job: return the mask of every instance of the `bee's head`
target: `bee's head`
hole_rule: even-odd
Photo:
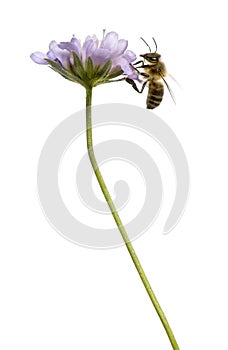
[[[159,62],[161,55],[157,53],[157,44],[154,38],[152,38],[154,42],[155,46],[155,52],[151,52],[151,49],[147,42],[141,37],[141,38],[147,46],[149,48],[150,52],[145,54],[141,54],[140,57],[143,57],[147,62],[151,63],[155,63]]]
[[[139,56],[143,58],[148,62],[151,63],[154,63],[159,62],[161,55],[156,52],[151,53],[150,51],[150,53],[142,54]]]

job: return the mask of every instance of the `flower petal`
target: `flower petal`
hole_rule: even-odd
[[[123,56],[123,57],[127,59],[128,62],[132,62],[136,60],[137,57],[136,57],[135,53],[130,50],[127,50]]]
[[[124,74],[128,76],[129,78],[134,79],[138,79],[138,75],[136,71],[134,69],[129,63],[126,58],[122,56],[120,59],[119,57],[113,60],[113,66],[117,68],[114,69],[117,69],[119,65],[119,68],[120,66]]]
[[[91,57],[91,56],[93,52],[96,48],[97,46],[96,42],[94,42],[93,38],[89,37],[87,37],[83,45],[82,50],[82,59],[83,63],[86,61],[87,57]]]
[[[110,50],[99,47],[101,48],[97,48],[93,53],[91,57],[94,64],[95,65],[99,65],[101,66],[111,58]]]
[[[128,74],[128,78],[139,81],[140,83],[141,81],[139,78],[139,76],[136,71],[135,72],[133,69],[132,74]]]
[[[118,42],[117,47],[114,53],[113,54],[113,55],[118,56],[123,54],[126,49],[128,45],[128,41],[123,39],[120,39]]]
[[[54,53],[52,53],[54,52],[50,50],[49,52],[48,50],[47,57],[51,60],[56,60],[56,57]]]
[[[43,53],[39,52],[35,52],[31,54],[30,57],[35,63],[40,64],[48,64],[48,62],[44,61],[46,60],[44,59],[48,57]]]
[[[68,68],[69,64],[70,54],[71,54],[68,50],[64,49],[61,49],[57,44],[55,47],[54,45],[50,53],[54,55],[59,62],[61,63],[64,68]]]
[[[74,50],[76,53],[76,55],[78,50],[78,56],[80,55],[81,49],[81,44],[79,40],[77,38],[73,37],[71,40],[71,42],[74,46],[75,49]]]
[[[64,50],[65,49],[71,52],[72,51],[73,51],[78,55],[76,56],[80,56],[81,47],[80,43],[77,39],[73,37],[70,42],[59,42],[61,43],[57,46],[60,48]]]
[[[99,47],[107,49],[113,52],[117,49],[118,43],[118,34],[115,32],[111,32],[107,33],[101,43],[101,46]]]
[[[58,44],[55,40],[52,40],[49,45],[49,49],[50,51],[54,49]]]

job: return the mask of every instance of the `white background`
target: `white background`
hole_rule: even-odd
[[[29,58],[30,53],[37,50],[45,52],[51,39],[59,41],[70,40],[72,33],[83,39],[88,33],[100,35],[103,28],[117,31],[121,37],[129,39],[129,48],[139,54],[147,50],[138,37],[143,36],[148,42],[154,36],[169,71],[178,80],[182,87],[172,86],[177,99],[177,106],[173,105],[167,93],[160,108],[155,111],[174,131],[182,143],[189,161],[191,176],[191,192],[186,212],[174,231],[167,236],[162,235],[162,221],[158,219],[153,228],[134,243],[135,248],[161,304],[165,311],[182,350],[228,350],[227,329],[228,295],[227,278],[228,261],[227,252],[227,111],[227,12],[224,1],[151,1],[131,2],[41,1],[35,2],[22,0],[1,5],[1,125],[0,129],[1,155],[1,235],[0,258],[1,277],[0,302],[0,348],[6,350],[21,349],[25,350],[152,349],[170,350],[171,347],[125,248],[102,251],[82,248],[65,240],[50,227],[43,214],[38,202],[36,186],[36,175],[39,153],[49,133],[65,118],[84,107],[85,92],[83,88],[65,80],[46,67],[35,65]],[[123,82],[111,86],[97,87],[94,93],[94,103],[115,102],[129,103],[144,107],[146,94],[139,96]],[[169,200],[168,190],[163,201]]]

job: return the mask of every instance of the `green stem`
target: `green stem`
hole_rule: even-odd
[[[160,319],[169,338],[171,344],[174,350],[180,350],[178,345],[164,313],[153,291],[142,267],[138,258],[130,241],[117,211],[107,188],[101,173],[98,166],[95,156],[93,148],[92,129],[92,113],[91,109],[92,101],[92,87],[88,87],[86,90],[86,126],[87,144],[88,154],[95,174],[101,189],[108,204],[111,211],[113,217],[117,225],[126,246],[134,264],[142,281],[152,303]]]

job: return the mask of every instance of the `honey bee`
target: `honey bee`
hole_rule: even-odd
[[[134,68],[140,76],[144,76],[144,81],[141,90],[139,90],[134,80],[130,79],[131,78],[126,78],[126,80],[138,93],[142,93],[145,87],[148,86],[148,93],[146,103],[147,109],[153,109],[159,106],[163,98],[164,90],[164,84],[165,84],[175,104],[174,96],[170,88],[165,79],[167,75],[167,71],[165,65],[161,60],[161,55],[157,51],[157,46],[156,42],[154,38],[153,39],[155,46],[155,51],[151,53],[151,49],[147,42],[142,38],[141,38],[148,47],[150,52],[145,54],[140,55],[144,60],[139,61],[134,64]],[[145,72],[140,72],[138,69],[143,68]],[[135,67],[135,66],[141,63],[141,66]]]

